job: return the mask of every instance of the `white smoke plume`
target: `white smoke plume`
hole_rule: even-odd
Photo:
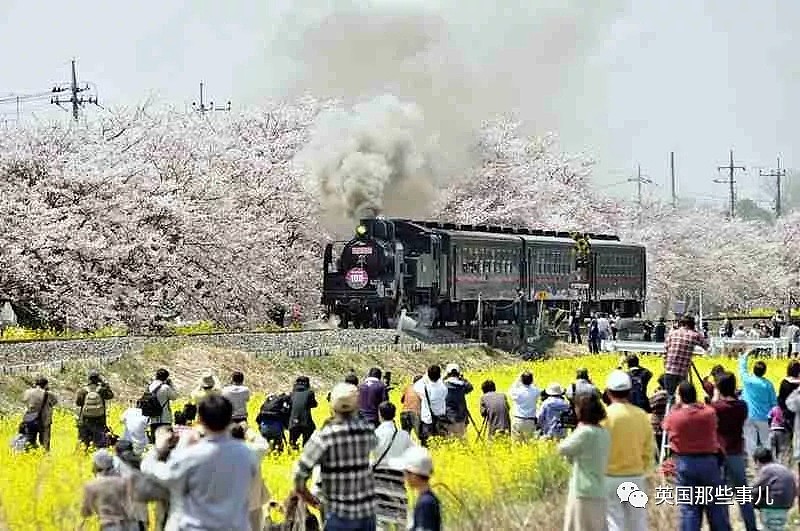
[[[434,189],[436,136],[427,126],[419,107],[412,103],[405,103],[391,95],[384,95],[372,100],[354,105],[351,110],[335,109],[323,112],[317,119],[311,140],[298,156],[298,160],[307,167],[307,185],[318,197],[329,213],[342,214],[352,221],[385,213],[396,216],[413,215],[415,209],[403,206],[427,204]]]
[[[330,164],[324,172],[317,171],[315,179],[323,183],[328,205],[337,191],[348,194],[340,211],[383,210],[389,215],[410,215],[409,210],[423,214],[428,211],[427,197],[421,194],[418,184],[432,185],[431,174],[443,183],[473,167],[475,134],[483,121],[500,114],[511,114],[523,123],[522,133],[542,134],[557,130],[565,149],[603,151],[607,136],[597,124],[606,100],[604,77],[592,65],[593,54],[614,22],[626,8],[630,0],[562,0],[482,2],[455,0],[293,0],[272,23],[279,30],[267,47],[275,68],[273,83],[281,87],[281,97],[296,97],[307,92],[319,98],[333,98],[349,105],[391,93],[403,104],[379,98],[372,112],[380,119],[370,128],[363,124],[365,110],[338,114],[344,124],[321,127],[315,141],[330,140],[337,148],[316,147],[316,158]],[[412,148],[395,158],[390,155],[396,144]],[[365,174],[371,176],[369,191],[351,185],[356,182],[364,183]],[[377,123],[392,124],[394,131],[378,132]],[[351,145],[342,149],[344,139],[336,136],[344,130]],[[389,141],[401,133],[414,142]],[[399,169],[391,165],[406,160],[418,160]],[[435,163],[434,174],[417,156]],[[361,153],[345,159],[330,154]],[[429,149],[428,137],[435,137],[435,150]],[[429,171],[413,174],[415,164]],[[383,158],[362,156],[367,153],[383,153]],[[399,110],[413,103],[414,112]]]

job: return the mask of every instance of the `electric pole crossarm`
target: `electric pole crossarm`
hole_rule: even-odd
[[[776,177],[776,188],[775,209],[776,217],[781,217],[781,178],[786,176],[786,170],[781,168],[781,161],[779,156],[777,159],[777,167],[768,171],[769,172],[760,171],[759,175],[763,177]]]
[[[76,65],[74,58],[71,62],[71,81],[67,87],[57,85],[53,87],[52,92],[55,94],[65,92],[70,92],[70,97],[63,99],[56,96],[51,98],[51,103],[63,108],[61,104],[71,104],[73,119],[77,122],[79,118],[79,111],[86,103],[98,105],[98,99],[96,95],[87,97],[79,96],[79,94],[90,90],[89,84],[84,84],[80,87],[77,80]]]
[[[642,184],[652,184],[653,181],[646,177],[642,176],[640,164],[637,168],[637,176],[627,179],[627,182],[637,182],[637,203],[640,209],[642,206]]]
[[[714,180],[715,183],[723,183],[729,185],[730,201],[730,217],[732,220],[735,216],[735,203],[736,199],[735,190],[735,170],[739,169],[746,172],[746,168],[742,166],[735,166],[734,159],[733,150],[730,150],[730,160],[728,166],[718,166],[718,171],[727,169],[729,172],[729,178],[726,180]]]
[[[216,106],[212,100],[209,104],[205,104],[204,97],[204,83],[200,81],[200,94],[199,105],[196,101],[192,103],[192,108],[196,111],[202,114],[213,111],[225,111],[227,112],[231,110],[231,103],[232,102],[228,101],[226,106],[222,107]]]

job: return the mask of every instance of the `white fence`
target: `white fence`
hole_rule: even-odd
[[[770,351],[774,357],[782,357],[787,355],[790,344],[788,339],[782,338],[757,339],[712,337],[710,343],[711,354],[717,355],[731,349],[760,350]],[[655,353],[665,353],[665,343],[637,341],[624,341],[602,340],[601,345],[601,350],[607,352],[632,352]],[[791,343],[792,352],[798,352],[799,343]],[[699,347],[695,347],[695,354],[701,354],[705,352]]]

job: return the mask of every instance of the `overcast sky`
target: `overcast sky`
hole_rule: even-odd
[[[800,26],[800,3],[789,0],[674,0],[670,2],[639,0],[580,1],[572,0],[479,2],[475,0],[415,2],[411,0],[338,0],[166,1],[142,0],[127,3],[98,1],[0,0],[0,95],[46,91],[55,83],[68,81],[70,58],[77,58],[79,80],[95,82],[102,105],[132,105],[150,96],[182,108],[198,98],[198,82],[205,80],[208,99],[245,107],[301,89],[357,98],[380,89],[397,89],[402,96],[448,105],[447,88],[476,101],[471,112],[515,111],[535,132],[556,131],[567,150],[589,150],[599,161],[595,181],[620,196],[635,197],[634,183],[616,184],[633,175],[637,162],[657,185],[649,187],[654,193],[668,195],[668,151],[676,150],[679,195],[724,199],[728,189],[712,180],[721,177],[715,166],[727,163],[728,149],[735,148],[736,162],[749,168],[739,179],[741,193],[767,200],[759,186],[758,168],[773,166],[779,153],[788,168],[800,167],[795,155],[798,136],[795,124],[800,115],[800,69],[791,31]],[[377,32],[393,42],[381,52],[385,68],[367,64],[372,51],[382,46],[374,35],[352,40],[365,24],[361,20],[338,35],[319,22],[346,3],[370,13],[387,4],[410,15],[402,24],[387,23]],[[414,89],[400,86],[398,78],[410,76],[393,62],[398,55],[425,53],[430,85],[416,77]],[[350,53],[356,55],[342,79],[319,74],[321,63],[345,73],[343,62]],[[23,117],[44,116],[51,104],[23,104]],[[14,117],[14,105],[0,105],[0,120]],[[450,65],[457,62],[474,77],[455,76]],[[338,38],[362,43],[348,47],[330,44]]]

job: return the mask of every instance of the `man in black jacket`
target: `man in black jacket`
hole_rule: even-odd
[[[315,424],[312,417],[311,410],[318,406],[314,392],[310,387],[309,377],[301,376],[296,379],[294,387],[291,394],[291,409],[289,417],[289,443],[294,449],[298,448],[297,444],[300,437],[303,436],[303,446],[305,446],[316,428]]]

